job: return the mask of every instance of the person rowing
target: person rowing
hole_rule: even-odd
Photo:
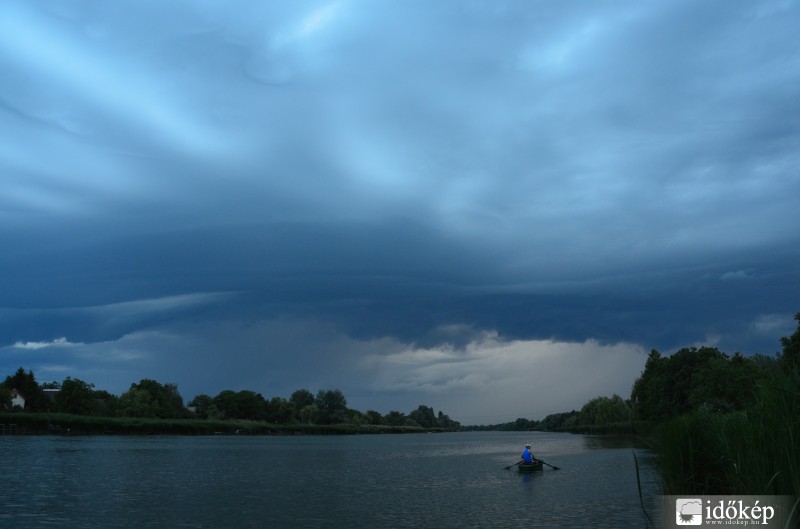
[[[530,444],[526,444],[525,450],[523,452],[521,457],[523,461],[524,464],[532,464],[535,458],[532,452],[531,451],[531,446]]]
[[[507,470],[513,467],[518,467],[521,472],[528,472],[532,470],[542,470],[542,465],[546,465],[558,471],[560,468],[535,457],[531,450],[531,444],[527,444],[521,456],[521,460],[514,464],[510,465],[504,468]]]

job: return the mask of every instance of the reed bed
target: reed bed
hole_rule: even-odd
[[[794,373],[778,375],[756,387],[755,401],[741,412],[721,414],[702,409],[667,422],[657,429],[655,448],[666,494],[786,494],[800,496],[800,377]]]

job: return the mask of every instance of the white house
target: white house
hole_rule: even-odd
[[[23,395],[20,394],[17,389],[12,389],[10,393],[11,393],[11,408],[18,406],[23,409],[24,409],[26,401]]]

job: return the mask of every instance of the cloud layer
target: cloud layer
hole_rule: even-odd
[[[0,246],[0,367],[98,377],[89,381],[118,391],[141,375],[176,382],[189,393],[247,386],[270,396],[290,384],[319,387],[346,386],[352,398],[397,408],[409,401],[467,402],[498,418],[511,418],[511,404],[525,399],[511,382],[525,361],[547,362],[551,372],[565,373],[582,354],[607,359],[617,377],[604,386],[582,371],[585,388],[623,392],[643,365],[641,352],[710,342],[729,352],[773,353],[792,328],[800,292],[800,210],[795,206],[800,192],[800,54],[793,46],[800,6],[785,0],[736,5],[720,1],[595,2],[581,7],[540,2],[410,2],[394,5],[354,0],[270,4],[240,0],[229,6],[175,0],[164,6],[138,2],[9,0],[0,6]],[[576,394],[558,396],[545,410],[576,407]]]

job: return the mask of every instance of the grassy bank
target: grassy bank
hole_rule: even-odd
[[[755,402],[742,411],[725,414],[714,413],[708,410],[699,410],[664,423],[657,430],[655,437],[655,448],[666,494],[787,494],[800,496],[800,385],[795,374],[778,377],[757,386]]]
[[[80,435],[232,435],[296,435],[300,434],[317,435],[342,435],[361,434],[438,432],[443,430],[404,426],[360,425],[341,424],[329,425],[295,424],[287,425],[258,422],[217,421],[211,420],[98,417],[53,413],[0,413],[0,424],[5,425],[5,433]],[[14,425],[13,433],[10,425]]]

